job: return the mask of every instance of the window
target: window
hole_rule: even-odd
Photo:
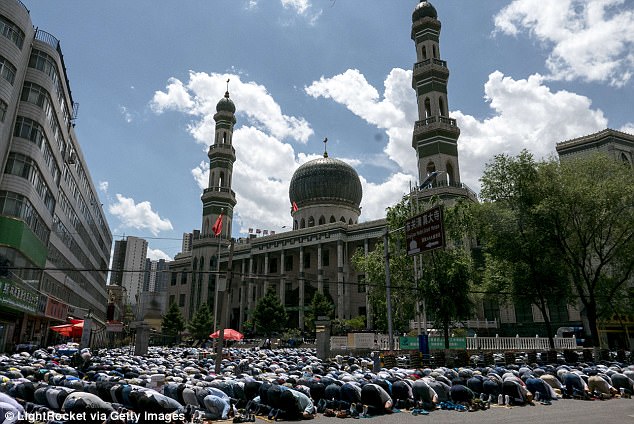
[[[177,273],[175,272],[171,272],[171,279],[170,284],[171,286],[175,286],[177,283]],[[171,301],[170,303],[172,303]]]
[[[179,297],[179,307],[184,307],[185,305],[185,294],[180,294]]]
[[[269,262],[269,273],[273,273],[273,274],[278,272],[278,267],[277,258],[271,258]]]
[[[303,259],[303,265],[305,269],[309,269],[310,267],[310,255],[309,253],[305,253]]]
[[[12,86],[15,80],[16,71],[16,67],[5,58],[2,56],[0,56],[0,76],[7,81],[8,81]]]
[[[169,298],[169,303],[170,307],[172,303],[173,304],[175,301],[175,295],[170,295]]]
[[[314,217],[310,216],[312,217],[309,217],[308,222],[308,227],[311,228],[309,227],[313,227],[315,226],[315,222]]]
[[[491,321],[495,320],[500,321],[500,308],[498,300],[493,300],[483,299],[483,310],[485,319]]]
[[[548,303],[549,316],[551,323],[555,324],[560,323],[562,324],[569,321],[567,306],[566,302],[559,299],[550,299]]]
[[[336,222],[336,218],[333,216],[331,216],[329,222],[330,223],[334,223]]]
[[[186,271],[182,271],[181,274],[181,285],[187,284],[187,273]]]
[[[366,288],[365,275],[363,274],[361,274],[357,276],[357,283],[358,293],[364,293],[366,292]]]
[[[293,257],[291,256],[286,256],[285,259],[284,264],[285,272],[291,272],[293,269]]]
[[[429,98],[426,98],[424,102],[425,110],[425,117],[427,118],[431,117],[431,103]]]
[[[324,216],[321,216],[319,219],[319,225],[324,225],[326,223],[325,220]]]
[[[326,249],[322,250],[322,264],[320,264],[324,267],[328,267],[329,265],[329,250],[324,250]]]
[[[23,46],[25,35],[23,31],[15,24],[4,17],[0,15],[0,34],[1,34],[10,40],[21,50]]]
[[[0,191],[0,215],[12,216],[24,221],[40,240],[46,244],[49,238],[50,232],[49,228],[45,225],[44,221],[27,198],[17,193],[6,191]]]
[[[7,103],[0,99],[0,122],[4,122],[6,116],[8,105]]]

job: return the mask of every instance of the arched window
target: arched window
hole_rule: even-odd
[[[308,222],[308,227],[313,227],[315,226],[315,222],[314,217],[310,216],[312,217],[309,217]]]
[[[201,270],[202,272],[204,265],[204,258],[202,255],[200,258],[199,266],[199,270]]]
[[[300,222],[300,228],[305,228],[305,221],[303,217]]]
[[[215,186],[215,172],[211,172],[211,175],[210,184],[212,187]]]
[[[327,222],[325,222],[325,217],[322,215],[319,219],[319,225],[323,225]]]
[[[621,154],[621,158],[622,162],[628,165],[630,165],[630,162],[627,156],[623,151]]]
[[[218,185],[219,187],[223,187],[224,185],[224,178],[225,180],[224,172],[220,172],[219,177]]]
[[[198,266],[198,258],[195,257],[193,260],[193,265],[192,269],[194,269],[195,270]]]
[[[435,165],[433,161],[430,161],[427,165],[426,170],[427,174],[430,174],[436,170]]]
[[[432,46],[433,50],[433,58],[438,58],[438,52],[437,47],[435,44]]]
[[[294,230],[297,230],[298,228],[298,221],[296,220],[294,220],[293,227]]]
[[[448,183],[450,186],[454,184],[455,182],[454,172],[452,164],[449,162],[447,162],[446,167],[447,179]]]
[[[222,143],[225,144],[226,142],[227,137],[227,133],[225,132],[223,132]]]
[[[351,218],[350,217],[348,224],[351,225],[353,224],[353,222]]]
[[[439,100],[439,115],[442,116],[446,116],[445,109],[445,107],[444,102],[442,97],[440,97]]]
[[[330,223],[334,223],[336,222],[336,218],[335,217],[331,215],[329,222]]]
[[[346,223],[345,217],[341,216],[340,221],[344,223]]]
[[[426,98],[424,103],[425,109],[425,117],[428,118],[431,116],[431,103],[429,98]]]
[[[427,53],[426,46],[423,45],[421,51],[422,55],[422,59],[425,60],[427,59]]]

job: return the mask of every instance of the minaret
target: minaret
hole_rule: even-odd
[[[470,191],[460,183],[460,178],[457,142],[460,132],[455,119],[449,118],[447,88],[449,73],[446,61],[440,59],[439,39],[441,24],[437,17],[437,12],[430,2],[422,0],[413,11],[411,37],[416,46],[417,60],[413,70],[412,86],[416,92],[419,119],[414,125],[412,144],[417,153],[419,178],[420,183],[427,181],[424,188],[438,188],[427,194],[449,195],[441,197],[472,197],[467,193],[462,193],[465,189]],[[437,173],[435,178],[427,179],[435,170]]]
[[[236,159],[235,150],[232,145],[233,128],[236,122],[235,113],[236,108],[229,96],[228,86],[224,96],[218,103],[216,107],[217,112],[213,117],[216,122],[214,144],[210,145],[208,155],[210,162],[210,167],[208,188],[204,190],[201,200],[203,204],[202,223],[202,237],[214,236],[212,229],[218,217],[222,212],[222,228],[219,237],[227,239],[232,237],[231,227],[234,208],[236,204],[235,192],[231,189],[233,166]]]

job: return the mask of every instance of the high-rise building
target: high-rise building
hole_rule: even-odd
[[[143,290],[145,277],[148,242],[146,240],[133,236],[129,236],[122,240],[116,240],[113,255],[112,270],[110,284],[120,285],[126,289],[126,303],[133,306],[138,303],[138,296]]]
[[[20,0],[3,0],[0,4],[0,267],[0,350],[10,349],[13,344],[26,340],[45,345],[53,337],[48,326],[65,321],[69,315],[82,317],[90,312],[97,324],[106,320],[106,282],[112,236],[74,129],[78,107],[72,96],[60,43],[53,35],[33,26],[29,12]]]
[[[165,259],[155,260],[148,259],[147,257],[146,262],[143,289],[144,292],[162,292],[166,290],[168,280],[167,265]]]
[[[181,253],[190,252],[192,248],[193,239],[194,235],[193,233],[183,233]]]

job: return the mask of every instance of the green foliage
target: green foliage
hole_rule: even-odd
[[[163,333],[169,336],[178,336],[180,332],[184,329],[185,325],[185,321],[182,314],[180,309],[174,301],[170,306],[167,312],[163,317],[161,327]]]
[[[484,280],[490,292],[506,292],[511,299],[523,296],[537,305],[549,326],[547,301],[570,301],[573,292],[583,305],[594,345],[599,345],[597,319],[633,310],[626,291],[634,272],[634,177],[633,169],[603,154],[584,155],[564,159],[561,163],[554,161],[537,162],[525,151],[515,157],[500,155],[487,165],[483,178],[481,196],[486,202],[471,209],[476,221],[481,223],[478,235],[482,241],[486,266]]]
[[[287,321],[287,314],[284,307],[275,293],[274,288],[269,288],[265,296],[260,299],[253,312],[253,322],[256,332],[268,336],[275,332],[278,332],[284,329]]]
[[[213,315],[208,305],[205,302],[196,312],[192,320],[188,323],[187,327],[191,334],[194,339],[199,340],[204,340],[208,339],[212,331],[213,327]]]
[[[566,265],[576,292],[585,308],[594,344],[598,346],[597,317],[618,309],[614,307],[617,295],[632,283],[634,270],[634,184],[634,169],[601,153],[567,159],[560,164],[552,164],[548,169],[551,186],[549,195],[542,204],[542,210],[557,242],[559,252]]]
[[[314,322],[318,317],[322,316],[326,316],[330,318],[330,319],[334,318],[334,305],[329,297],[320,292],[316,291],[313,295],[310,305],[310,310],[306,314],[306,324],[309,329],[314,329]]]
[[[452,322],[471,318],[473,303],[470,297],[470,283],[472,271],[471,266],[471,259],[468,253],[462,249],[447,249],[434,251],[424,255],[425,265],[419,290],[420,294],[426,299],[426,308],[428,316],[435,321],[437,328],[441,323],[445,339],[445,345],[448,349],[449,328]]]
[[[479,234],[485,250],[486,268],[484,280],[486,288],[493,293],[504,293],[507,298],[527,303],[534,303],[542,313],[552,348],[554,348],[554,331],[550,321],[548,306],[549,301],[569,301],[571,291],[566,269],[557,250],[557,242],[549,227],[541,206],[551,191],[550,162],[537,163],[529,152],[523,151],[517,156],[497,155],[492,163],[487,164],[481,180],[483,184],[481,194],[485,202],[472,209],[479,223]]]
[[[352,331],[360,331],[365,329],[366,327],[365,317],[363,316],[357,316],[348,320],[347,320],[346,324],[348,328]]]

